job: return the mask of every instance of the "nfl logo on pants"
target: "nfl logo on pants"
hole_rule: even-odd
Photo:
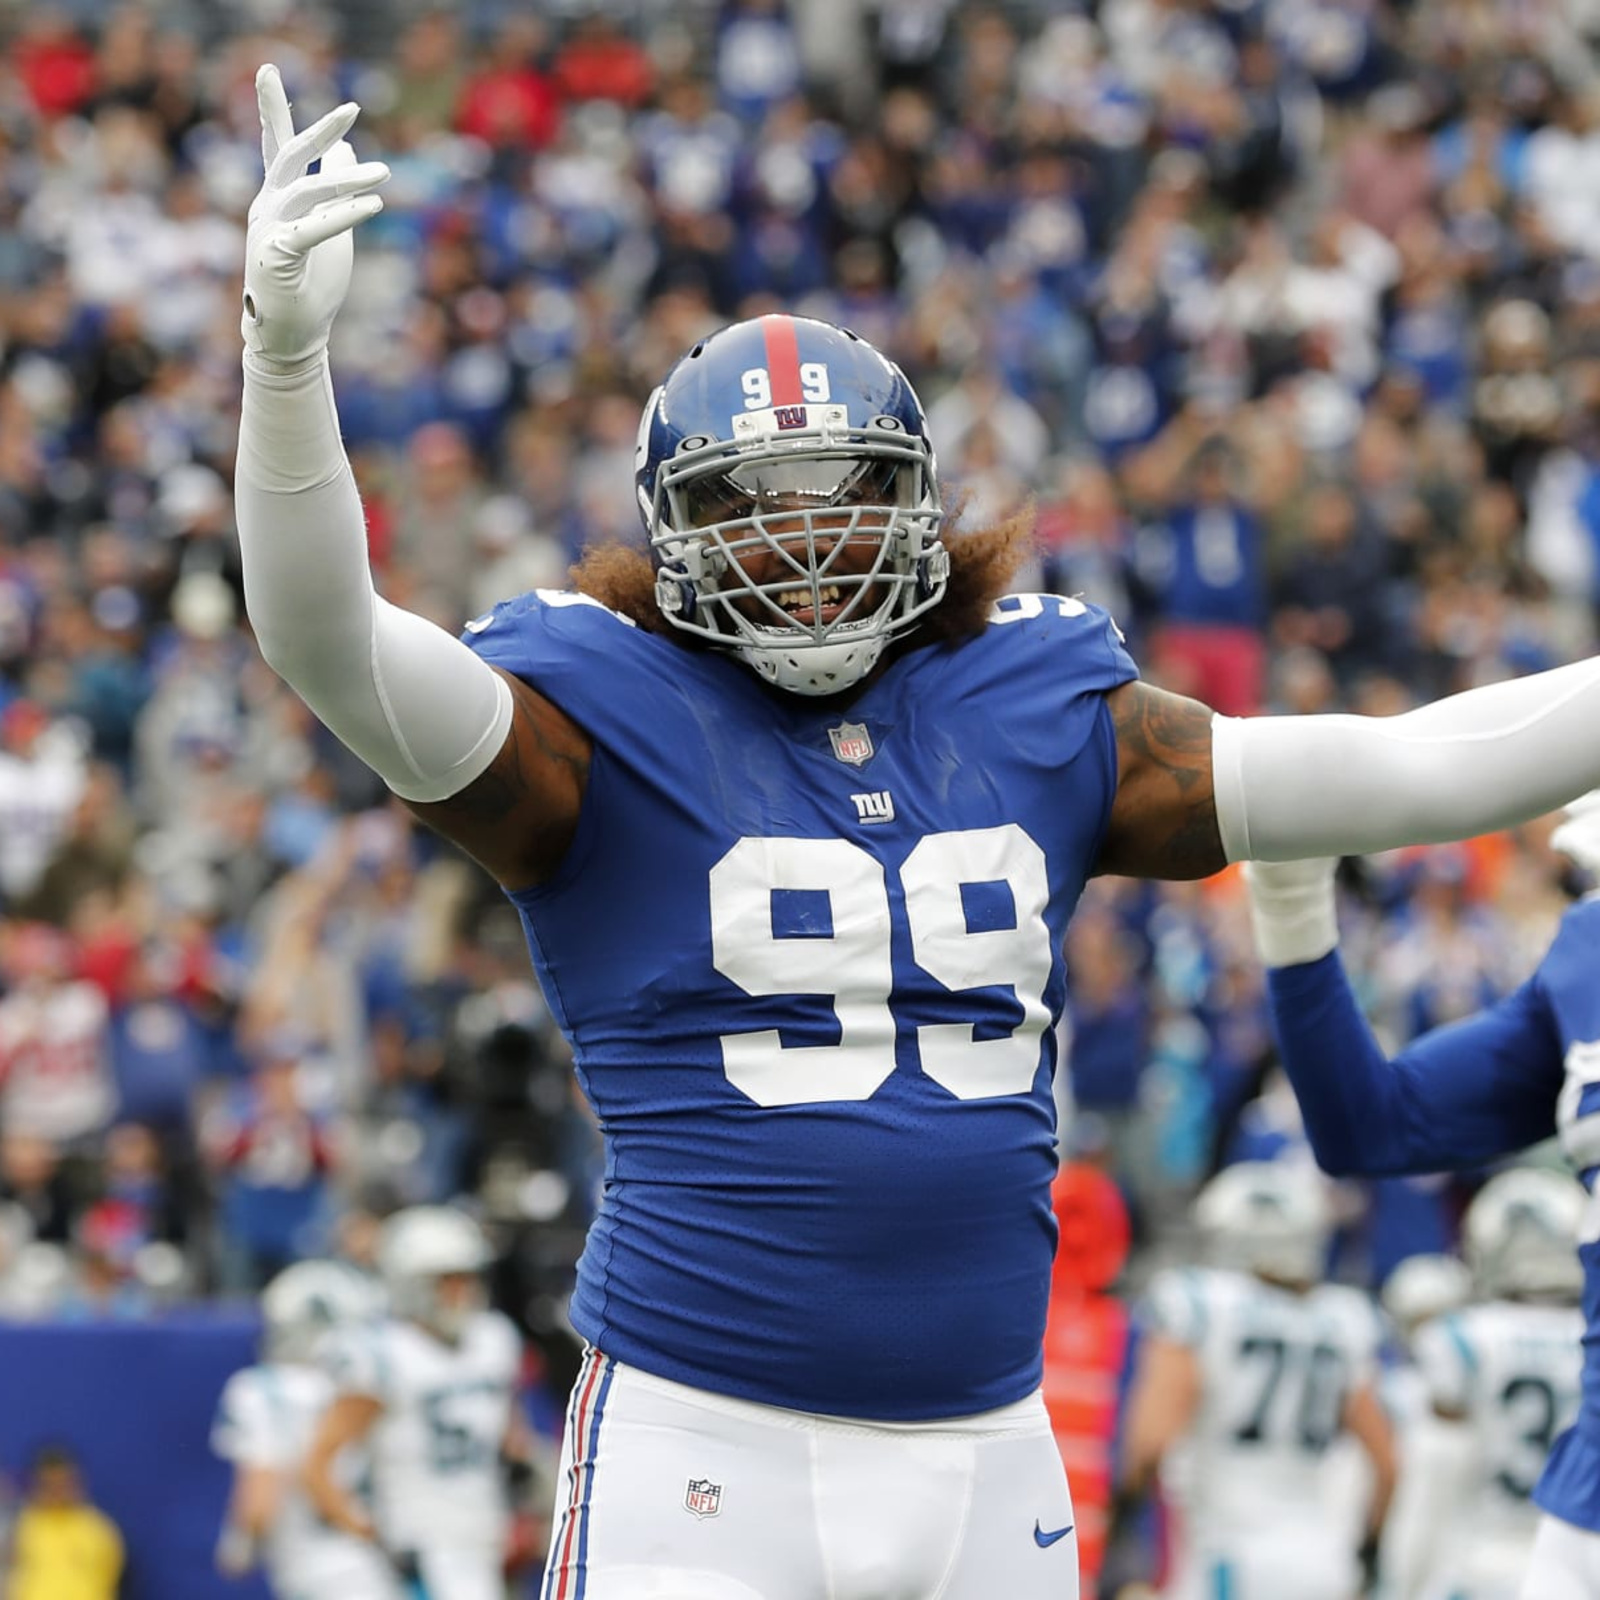
[[[721,1486],[713,1483],[709,1480],[689,1480],[686,1488],[685,1507],[694,1515],[702,1518],[716,1515],[720,1509]]]

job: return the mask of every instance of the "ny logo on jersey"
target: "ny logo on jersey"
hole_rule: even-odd
[[[895,821],[895,812],[891,793],[887,791],[851,794],[850,799],[855,803],[858,823],[887,823]]]
[[[691,1480],[687,1483],[684,1506],[699,1519],[716,1515],[720,1510],[721,1485],[715,1484],[708,1480]]]

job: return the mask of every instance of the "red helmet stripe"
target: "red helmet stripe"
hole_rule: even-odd
[[[773,407],[804,404],[801,382],[797,334],[793,318],[782,314],[772,314],[761,317]]]

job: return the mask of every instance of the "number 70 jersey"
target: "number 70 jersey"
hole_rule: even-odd
[[[567,859],[549,884],[513,895],[546,996],[567,1034],[608,1149],[603,1203],[583,1256],[571,1315],[577,1330],[616,1359],[697,1387],[800,1410],[898,1421],[967,1414],[1010,1403],[1037,1387],[1054,1230],[1054,1027],[1064,995],[1061,940],[1111,815],[1118,761],[1105,692],[1137,675],[1108,616],[1062,596],[1007,596],[975,641],[911,650],[844,706],[773,692],[738,662],[641,630],[582,596],[544,592],[507,603],[469,626],[466,641],[487,659],[529,682],[588,731],[595,745],[581,820]]]
[[[1188,1524],[1220,1547],[1231,1539],[1244,1545],[1308,1518],[1327,1526],[1325,1457],[1340,1432],[1351,1392],[1374,1382],[1381,1327],[1375,1307],[1365,1295],[1349,1286],[1321,1284],[1299,1294],[1232,1271],[1188,1267],[1169,1269],[1151,1281],[1146,1313],[1154,1329],[1195,1352],[1203,1398],[1179,1456],[1175,1476]]]

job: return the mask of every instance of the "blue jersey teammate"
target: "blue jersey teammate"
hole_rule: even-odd
[[[1600,1174],[1600,896],[1589,895],[1570,907],[1535,973],[1511,995],[1476,1015],[1426,1033],[1388,1060],[1359,1010],[1338,955],[1332,860],[1247,866],[1257,945],[1269,969],[1269,998],[1283,1061],[1302,1107],[1307,1135],[1319,1163],[1331,1174],[1374,1176],[1478,1167],[1556,1134],[1561,1151],[1592,1197]],[[1583,1365],[1578,1419],[1556,1441],[1532,1494],[1541,1517],[1520,1594],[1531,1600],[1584,1600],[1600,1592],[1600,1227],[1592,1198],[1573,1244],[1583,1271]],[[1574,805],[1551,843],[1592,874],[1600,865],[1600,794]]]
[[[1141,683],[1108,616],[1062,596],[1002,596],[1027,530],[1013,526],[947,542],[921,406],[898,368],[845,330],[777,314],[723,328],[687,352],[645,406],[635,474],[649,552],[615,549],[586,559],[573,591],[520,596],[470,623],[460,642],[373,592],[359,498],[339,438],[325,345],[350,277],[353,226],[379,209],[383,164],[355,162],[349,104],[296,134],[276,69],[258,74],[266,179],[249,215],[244,309],[245,383],[235,492],[250,612],[264,655],[315,711],[422,819],[482,862],[519,907],[536,967],[607,1138],[606,1183],[570,1313],[590,1347],[571,1399],[545,1600],[1046,1599],[1076,1594],[1075,1516],[1038,1388],[1054,1232],[1053,1027],[1062,1005],[1064,925],[1092,873],[1196,878],[1249,855],[1278,860],[1469,834],[1546,810],[1600,781],[1600,663],[1592,661],[1441,702],[1403,718],[1230,719]]]

